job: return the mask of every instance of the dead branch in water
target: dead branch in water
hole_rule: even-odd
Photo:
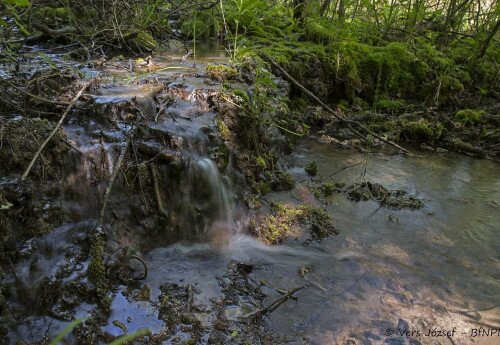
[[[275,310],[285,302],[289,299],[292,299],[294,294],[299,291],[307,287],[308,287],[308,285],[304,285],[290,290],[285,293],[278,299],[274,302],[272,303],[268,306],[258,310],[247,317],[246,318],[247,320],[252,321],[260,317],[266,316]]]
[[[21,177],[21,181],[24,181],[30,172],[33,166],[39,157],[41,153],[45,147],[50,141],[54,135],[55,135],[62,125],[65,119],[69,113],[83,93],[92,82],[93,81],[87,81],[70,103],[61,117],[59,121],[56,126],[47,138],[42,144],[34,156],[32,160],[27,168]]]
[[[406,149],[395,143],[380,136],[369,129],[367,127],[356,121],[346,119],[342,117],[336,112],[324,103],[316,96],[310,91],[302,85],[296,80],[285,70],[266,55],[262,55],[262,58],[270,63],[274,67],[289,81],[299,88],[303,92],[322,107],[329,113],[333,115],[336,119],[342,123],[346,124],[351,131],[356,135],[365,141],[370,142],[369,138],[362,134],[356,129],[352,126],[356,126],[368,134],[385,143],[396,148],[402,152],[410,156],[416,156]]]

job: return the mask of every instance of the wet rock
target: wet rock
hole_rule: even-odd
[[[344,194],[350,199],[356,201],[362,201],[373,200],[378,202],[382,205],[392,208],[397,209],[407,208],[412,209],[421,209],[424,205],[422,201],[414,197],[410,196],[403,190],[389,190],[381,185],[376,183],[367,182],[363,182],[340,188],[339,191]]]

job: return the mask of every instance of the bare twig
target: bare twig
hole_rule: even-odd
[[[301,286],[290,290],[282,295],[279,299],[272,303],[268,306],[258,310],[247,317],[248,320],[254,320],[257,318],[265,316],[269,314],[275,310],[285,302],[289,299],[291,299],[295,293],[309,286],[307,285],[303,286]]]
[[[37,160],[43,150],[60,128],[62,125],[66,117],[74,106],[83,93],[92,82],[90,81],[86,83],[73,99],[70,103],[61,117],[58,123],[48,137],[42,144],[39,148],[29,165],[21,177],[21,181],[24,181],[30,172],[33,166]]]

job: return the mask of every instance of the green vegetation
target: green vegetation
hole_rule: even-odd
[[[305,170],[309,175],[313,176],[317,175],[318,171],[318,166],[316,162],[312,161],[306,165]]]
[[[443,127],[439,122],[434,124],[424,119],[421,119],[417,121],[412,121],[404,123],[402,131],[404,136],[405,135],[411,140],[423,142],[428,141],[433,141],[438,140],[442,133]]]
[[[301,238],[307,241],[312,240],[319,240],[338,233],[333,224],[332,218],[328,213],[321,209],[309,206],[297,206],[280,203],[272,205],[273,209],[272,214],[259,220],[254,222],[251,226],[255,235],[266,244],[276,244],[281,243],[290,238]],[[304,233],[305,228],[308,232]]]
[[[216,65],[212,64],[209,64],[206,69],[207,76],[212,79],[221,82],[225,82],[229,80],[233,80],[237,77],[238,73],[234,68],[224,65],[220,64]]]
[[[482,117],[486,114],[486,112],[482,110],[467,109],[463,109],[463,110],[458,111],[455,116],[456,120],[461,123],[464,124],[474,124],[480,121],[481,121]]]

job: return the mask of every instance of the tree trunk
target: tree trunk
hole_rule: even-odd
[[[322,6],[321,11],[321,15],[323,16],[327,15],[329,9],[331,4],[331,0],[325,0]]]
[[[499,31],[500,27],[500,19],[498,19],[494,27],[483,42],[482,43],[479,52],[477,56],[477,59],[482,59],[486,53],[488,47],[491,41],[498,31]]]
[[[294,0],[293,5],[294,3],[294,18],[299,20],[300,21],[302,20],[303,16],[304,9],[305,5],[305,0]]]

